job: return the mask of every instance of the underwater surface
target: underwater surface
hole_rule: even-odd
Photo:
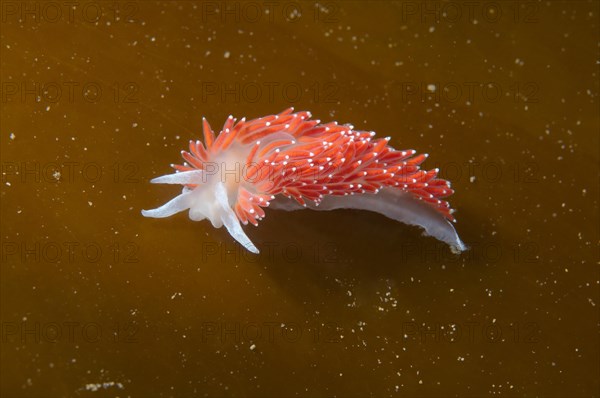
[[[600,387],[598,228],[599,102],[599,3],[595,1],[321,1],[194,1],[40,2],[3,1],[0,40],[1,98],[1,234],[0,305],[1,329],[0,394],[4,397],[354,396],[598,396]],[[423,168],[440,168],[440,176],[451,181],[455,194],[448,198],[456,213],[456,230],[470,250],[455,255],[445,243],[423,236],[421,230],[364,210],[288,211],[269,209],[258,227],[244,225],[244,231],[262,252],[253,255],[208,221],[192,222],[184,212],[165,219],[144,218],[140,210],[155,208],[181,192],[180,186],[150,184],[151,178],[170,173],[191,140],[202,139],[202,116],[218,131],[228,116],[253,118],[278,113],[289,107],[310,111],[315,119],[345,123],[390,139],[390,146],[430,154]]]

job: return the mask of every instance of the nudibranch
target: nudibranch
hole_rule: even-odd
[[[395,220],[423,228],[425,233],[447,243],[455,253],[467,249],[451,223],[455,221],[448,201],[442,200],[453,193],[449,182],[437,177],[439,170],[420,170],[420,164],[429,156],[412,150],[396,150],[388,145],[390,138],[375,139],[375,132],[354,130],[352,125],[341,125],[335,122],[321,124],[320,120],[311,120],[310,111],[294,112],[292,107],[280,113],[251,120],[238,120],[229,115],[219,135],[215,135],[207,120],[203,119],[204,144],[200,141],[189,141],[189,151],[182,151],[183,165],[171,165],[176,173],[153,178],[152,183],[179,184],[183,186],[182,193],[162,206],[152,210],[142,210],[143,216],[161,218],[189,209],[189,219],[196,221],[209,219],[215,228],[226,227],[231,236],[252,253],[260,252],[244,232],[240,224],[256,224],[265,217],[265,207],[288,210],[309,208],[314,210],[359,209],[374,211]]]

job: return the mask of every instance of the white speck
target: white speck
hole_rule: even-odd
[[[256,347],[255,343],[254,345],[253,343],[249,348],[250,350],[254,350]]]
[[[139,123],[135,122],[133,123],[132,124],[133,129],[134,128],[138,126],[138,124]]]
[[[14,133],[11,133],[9,136],[10,139],[13,140],[14,140],[16,136],[15,135]]]
[[[224,58],[227,59],[229,58],[231,54],[230,51],[225,51],[224,54]]]
[[[93,202],[89,201],[88,200],[88,204],[90,207],[93,206]]]

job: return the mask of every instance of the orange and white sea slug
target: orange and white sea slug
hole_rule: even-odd
[[[415,150],[396,150],[388,145],[389,138],[375,139],[375,132],[355,131],[352,125],[340,125],[335,122],[321,124],[319,120],[310,120],[310,112],[294,112],[292,107],[281,113],[247,121],[243,118],[238,121],[230,115],[217,137],[207,121],[203,119],[204,144],[199,141],[190,141],[189,152],[183,150],[184,165],[171,165],[177,172],[155,178],[151,182],[183,185],[182,193],[161,207],[151,210],[141,210],[145,217],[163,218],[188,209],[190,220],[199,221],[208,218],[216,229],[225,225],[231,236],[251,252],[260,252],[243,231],[240,221],[245,225],[249,222],[255,225],[265,216],[264,207],[288,210],[308,208],[316,210],[328,210],[344,208],[361,209],[377,212],[395,220],[423,228],[426,233],[448,244],[456,252],[466,249],[450,221],[455,221],[449,203],[442,199],[454,193],[448,181],[436,178],[439,169],[425,171],[420,169],[420,164],[427,158],[426,154],[415,155]]]

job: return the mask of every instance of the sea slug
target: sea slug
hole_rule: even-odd
[[[454,193],[448,181],[437,178],[439,170],[421,170],[420,166],[428,154],[417,155],[415,150],[396,150],[388,145],[389,137],[376,139],[374,132],[354,130],[353,125],[340,125],[335,122],[323,124],[318,120],[310,120],[311,114],[305,111],[295,113],[292,107],[280,113],[251,120],[237,120],[230,115],[219,134],[215,135],[208,122],[203,118],[204,143],[190,140],[189,151],[182,151],[184,165],[171,165],[177,172],[152,179],[152,183],[179,184],[183,186],[182,193],[164,205],[152,210],[141,210],[145,217],[163,218],[188,209],[190,220],[199,221],[208,218],[216,229],[225,226],[233,238],[254,254],[260,252],[243,231],[240,223],[256,225],[265,216],[264,207],[288,210],[304,209],[327,210],[346,208],[370,210],[401,222],[421,227],[428,234],[448,244],[455,253],[467,249],[457,234],[451,222],[455,221],[449,203],[442,199]]]

